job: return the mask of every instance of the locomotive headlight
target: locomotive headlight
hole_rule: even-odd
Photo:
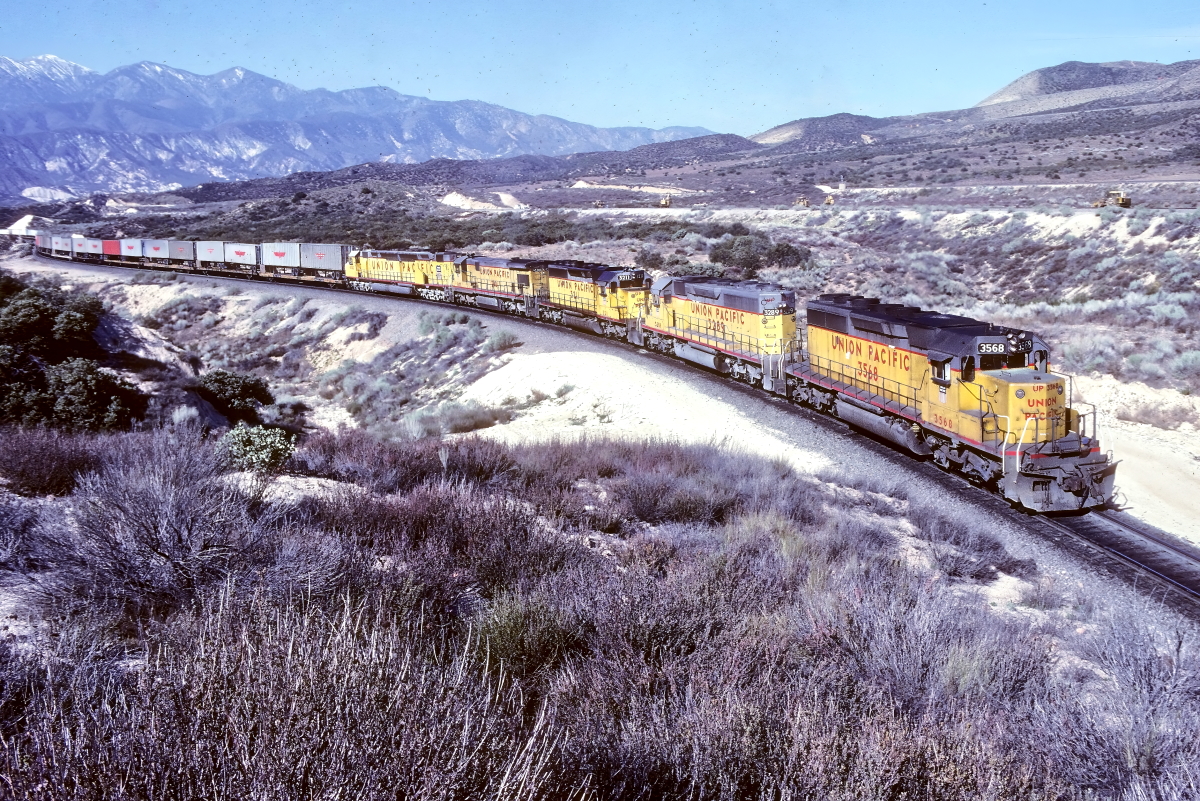
[[[1015,393],[1016,397],[1020,399],[1024,398],[1026,393],[1023,389],[1017,389]]]

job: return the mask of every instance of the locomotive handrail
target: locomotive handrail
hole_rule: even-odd
[[[1002,468],[1002,477],[1007,477],[1006,462],[1007,443],[1008,437],[1013,436],[1011,430],[1011,418],[1007,415],[1000,415],[996,414],[996,418],[1002,418],[1006,420],[1005,437],[1001,448]]]
[[[1014,460],[1016,469],[1016,473],[1019,478],[1021,466],[1020,457],[1021,459],[1021,448],[1030,422],[1032,418],[1027,417],[1020,437],[1017,442]],[[1004,463],[1007,459],[1007,447],[1002,448],[1002,475],[1008,475],[1004,471]],[[1014,487],[1017,479],[1014,479]]]
[[[840,362],[809,354],[809,361],[818,371],[830,378],[836,378],[839,382],[874,394],[903,406],[918,408],[916,396],[903,392],[904,388],[913,389],[893,379],[881,378],[877,386],[869,381],[865,382],[857,377],[855,370],[853,375],[847,374],[845,365]],[[889,389],[885,381],[895,385],[896,389]]]

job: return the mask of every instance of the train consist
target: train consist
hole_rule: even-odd
[[[988,488],[1017,505],[1036,512],[1076,511],[1105,506],[1113,500],[1116,463],[1099,447],[1094,409],[1085,414],[1072,406],[1071,378],[1051,371],[1049,346],[1035,333],[858,296],[828,293],[808,302],[805,322],[798,326],[795,293],[775,284],[694,276],[650,278],[642,271],[575,261],[509,259],[450,253],[354,249],[344,245],[83,239],[42,235],[36,236],[36,252],[49,257],[208,274],[225,274],[394,294],[506,313],[561,324],[677,357],[832,415]]]

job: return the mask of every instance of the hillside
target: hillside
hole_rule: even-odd
[[[263,797],[282,787],[307,796],[459,798],[737,799],[766,796],[1109,799],[1172,798],[1186,793],[1197,760],[1194,625],[1028,534],[1022,521],[985,504],[947,504],[946,486],[924,480],[903,460],[879,470],[879,453],[795,415],[808,447],[752,418],[756,406],[704,388],[700,373],[639,355],[520,345],[468,384],[427,386],[507,406],[511,422],[481,428],[492,440],[419,424],[392,427],[350,409],[386,384],[484,350],[477,329],[512,321],[371,298],[351,324],[354,297],[267,285],[236,286],[154,273],[116,279],[72,266],[67,293],[86,286],[212,366],[220,360],[344,405],[351,431],[309,431],[281,470],[235,471],[227,441],[182,411],[143,431],[76,436],[6,428],[0,445],[0,776],[21,797],[109,799],[115,782],[136,798],[166,789],[190,797]],[[753,431],[764,450],[661,439],[677,428],[682,405],[694,436],[704,413],[731,439]],[[621,392],[593,393],[601,376],[614,376]]]
[[[527,154],[557,155],[584,151],[623,150],[649,143],[674,140],[710,133],[703,128],[599,128],[544,115],[532,115],[473,100],[447,102],[400,94],[383,86],[340,91],[304,90],[239,67],[204,76],[146,61],[100,74],[49,55],[23,61],[0,58],[0,200],[43,199],[94,192],[151,191],[218,180],[229,181],[309,170],[333,170],[363,162],[414,163],[436,158],[476,159]]]
[[[1200,179],[1200,61],[1161,65],[1120,62],[1101,64],[1070,63],[1031,72],[969,109],[885,118],[840,114],[791,121],[747,139],[730,135],[691,136],[698,131],[670,128],[647,139],[613,134],[555,134],[508,116],[489,129],[479,103],[471,113],[382,90],[306,94],[271,84],[276,106],[260,98],[263,76],[223,74],[208,79],[235,83],[230,96],[245,99],[220,113],[207,106],[184,103],[195,124],[217,124],[213,131],[241,131],[240,125],[276,126],[258,117],[281,113],[318,115],[326,132],[316,138],[293,126],[278,146],[243,133],[224,150],[236,161],[242,145],[251,140],[264,178],[246,181],[247,164],[172,178],[189,188],[175,194],[197,203],[286,197],[368,179],[427,189],[432,203],[453,191],[483,191],[477,201],[494,204],[497,191],[531,208],[646,207],[668,193],[678,207],[788,207],[801,196],[818,202],[831,193],[842,203],[856,200],[835,188],[843,181],[849,189],[918,189],[920,194],[876,195],[875,202],[898,204],[1028,205],[1045,201],[1089,204],[1112,185],[1145,196],[1141,187],[1153,185],[1156,205],[1193,208],[1197,201],[1191,183]],[[382,131],[383,116],[355,126],[347,141],[339,140],[342,122],[375,113],[372,108],[407,120],[413,115],[450,114],[454,122],[420,123],[412,143],[428,134],[450,144],[401,157],[382,145],[370,152],[352,150]],[[47,189],[26,193],[47,203],[20,211],[56,218],[71,203],[53,203],[65,183],[44,177]],[[459,147],[467,130],[500,135],[501,149]],[[143,168],[123,162],[118,148],[94,169],[114,169],[136,177]],[[68,87],[94,80],[60,64],[58,81]],[[134,187],[125,176],[112,184],[99,177],[90,186],[112,192]],[[160,131],[146,136],[175,137],[185,150],[208,139]],[[18,122],[21,112],[0,109],[13,118],[12,127],[46,125],[43,117]],[[33,82],[22,98],[55,96],[47,86]],[[139,118],[157,132],[165,123],[160,109]],[[27,179],[15,161],[9,173],[14,187]],[[155,92],[172,92],[155,72]],[[203,165],[208,157],[198,151],[189,163]],[[175,144],[164,142],[157,152],[172,154]],[[41,163],[29,154],[25,161],[42,171]],[[510,137],[514,125],[529,133]],[[163,186],[138,178],[139,186]],[[103,103],[133,102],[113,97]]]

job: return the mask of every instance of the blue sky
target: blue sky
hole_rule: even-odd
[[[0,19],[0,55],[21,59],[48,52],[100,71],[146,59],[205,74],[238,65],[308,89],[387,85],[401,92],[443,100],[478,99],[532,113],[545,113],[595,125],[694,125],[746,135],[798,118],[844,112],[881,116],[968,107],[1027,71],[1067,61],[1135,60],[1169,62],[1200,57],[1200,3],[1171,0],[1151,3],[1107,0],[950,2],[717,2],[713,0],[613,0],[594,2],[527,0],[485,3],[456,0],[350,0],[340,3],[222,0],[59,0],[41,10]]]

